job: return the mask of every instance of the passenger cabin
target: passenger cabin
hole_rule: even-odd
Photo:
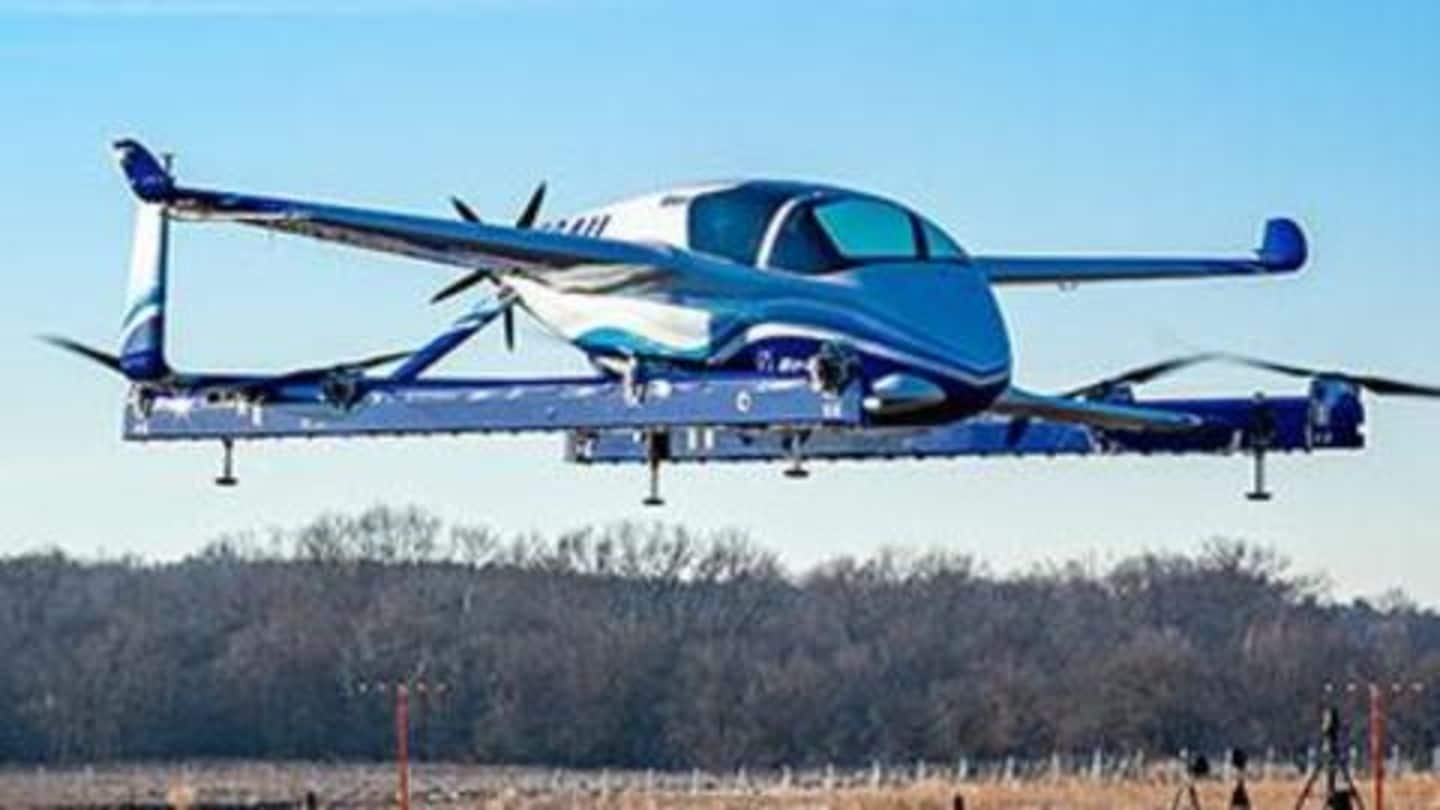
[[[874,263],[929,261],[968,262],[968,258],[959,245],[934,223],[897,204],[881,198],[837,188],[805,184],[756,181],[698,194],[689,200],[687,214],[687,241],[689,249],[726,258],[738,263],[805,274],[822,274]]]
[[[750,266],[808,274],[824,274],[871,263],[928,261],[969,262],[965,251],[937,225],[905,207],[876,196],[819,184],[776,181],[750,181],[687,187],[639,197],[540,227],[583,235],[639,241],[664,242]]]

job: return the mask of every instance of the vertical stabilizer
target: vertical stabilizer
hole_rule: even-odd
[[[132,379],[144,380],[164,377],[169,371],[164,355],[165,309],[167,292],[168,218],[162,205],[142,202],[138,206],[133,237],[129,283],[120,339],[119,360],[124,373]]]

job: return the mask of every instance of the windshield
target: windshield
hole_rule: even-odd
[[[851,261],[884,258],[915,258],[919,256],[914,225],[908,212],[894,205],[874,200],[855,198],[823,203],[813,207],[814,217],[841,257]]]
[[[862,264],[883,261],[912,261],[930,259],[963,259],[964,254],[942,231],[895,204],[868,197],[842,197],[794,205],[779,229],[767,259],[767,266],[804,273],[822,273]]]

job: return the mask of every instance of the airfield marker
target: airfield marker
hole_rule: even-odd
[[[408,745],[409,731],[409,690],[405,683],[396,684],[395,695],[395,719],[397,743],[398,783],[398,802],[401,810],[409,810],[409,778],[410,774]]]
[[[436,698],[443,697],[449,690],[448,684],[419,681],[412,684],[404,681],[389,682],[379,681],[373,683],[359,682],[354,692],[362,695],[373,692],[382,696],[394,692],[394,724],[396,739],[397,781],[396,799],[401,810],[409,810],[411,772],[409,758],[410,718],[410,699],[412,687],[422,700],[432,695]]]
[[[1384,748],[1385,725],[1383,688],[1372,682],[1369,686],[1369,697],[1370,749],[1373,778],[1373,802],[1375,810],[1384,810],[1384,787],[1385,773]]]

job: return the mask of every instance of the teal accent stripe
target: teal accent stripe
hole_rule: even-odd
[[[144,309],[151,306],[159,307],[163,301],[163,290],[158,286],[151,289],[130,305],[122,321],[122,331],[126,331],[135,317]]]
[[[710,355],[709,345],[694,349],[682,349],[650,339],[622,329],[611,327],[603,327],[582,333],[575,342],[590,351],[605,351],[626,354],[660,356],[691,360],[704,360]]]

